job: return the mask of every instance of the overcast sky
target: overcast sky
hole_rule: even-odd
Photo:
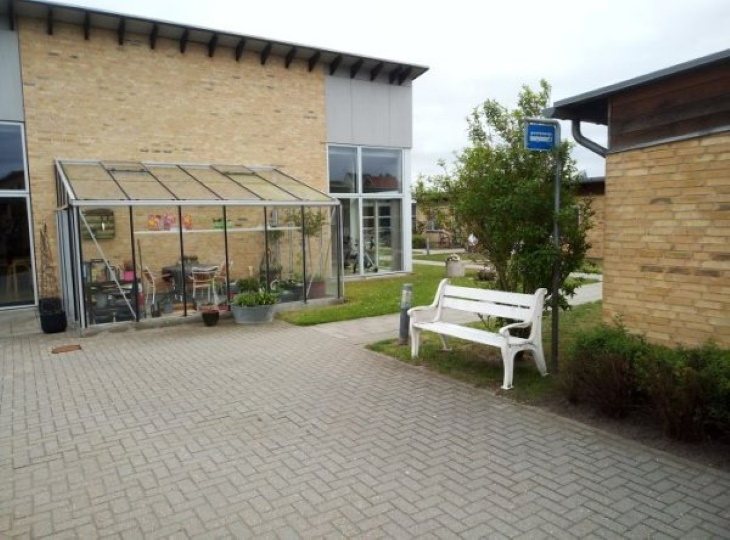
[[[542,77],[553,85],[552,100],[560,100],[722,50],[730,48],[730,0],[490,0],[456,0],[442,1],[369,0],[363,3],[323,0],[275,0],[253,2],[238,0],[60,0],[64,3],[222,30],[428,66],[429,71],[414,81],[414,145],[412,155],[412,175],[438,173],[437,160],[453,161],[453,154],[466,145],[466,115],[486,99],[494,99],[513,107],[522,83],[535,88]],[[604,174],[603,159],[577,146],[574,156],[590,176]],[[605,129],[587,124],[583,133],[605,144]],[[570,126],[565,123],[562,132],[569,138]]]

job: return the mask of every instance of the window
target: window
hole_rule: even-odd
[[[341,204],[343,219],[342,249],[345,272],[360,275],[367,273],[398,271],[404,269],[403,236],[403,151],[398,149],[336,146],[330,146],[328,155],[329,161],[329,186],[332,194],[337,194]]]
[[[0,124],[0,190],[24,190],[26,187],[24,166],[23,151],[22,134],[20,125],[8,124]]]
[[[331,193],[354,193],[358,191],[357,172],[357,149],[349,147],[331,147],[329,151],[329,184]]]
[[[399,192],[401,188],[401,151],[397,150],[375,149],[362,149],[363,193],[388,192]]]

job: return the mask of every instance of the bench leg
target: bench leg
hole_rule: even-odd
[[[542,347],[537,347],[532,351],[536,366],[541,374],[544,376],[548,375],[546,364]]]
[[[412,358],[417,358],[418,356],[420,341],[420,330],[412,326],[411,326],[410,330],[411,346],[411,352]]]
[[[450,346],[448,344],[447,337],[441,334],[438,334],[441,342],[442,344],[442,350],[447,351],[451,350]]]
[[[505,344],[501,347],[502,355],[504,372],[502,389],[507,390],[512,388],[514,365],[514,358],[516,354],[516,351],[511,350],[507,344]]]

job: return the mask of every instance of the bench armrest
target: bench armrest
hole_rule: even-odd
[[[503,327],[499,329],[499,334],[506,338],[511,338],[510,329],[523,328],[528,328],[533,324],[529,321],[525,322],[513,323]]]
[[[440,308],[440,302],[444,288],[449,282],[448,278],[444,278],[440,282],[433,301],[429,306],[418,306],[410,308],[407,312],[412,321],[425,322],[429,313],[433,313],[431,321],[439,320],[441,311]]]
[[[411,308],[407,312],[409,316],[413,321],[418,322],[423,322],[427,320],[435,320],[437,313],[437,308],[433,305],[428,306],[419,306]]]

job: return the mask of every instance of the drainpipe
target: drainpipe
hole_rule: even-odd
[[[594,141],[587,138],[581,133],[580,126],[580,120],[571,119],[572,135],[577,143],[591,151],[605,158],[607,153],[607,149]]]

